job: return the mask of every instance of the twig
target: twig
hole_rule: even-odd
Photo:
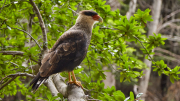
[[[16,28],[11,27],[9,28],[16,29],[25,33],[29,35],[35,42],[41,50],[42,50],[42,49],[35,39],[27,32],[24,30]],[[7,28],[0,28],[0,30],[5,29],[9,29]]]
[[[25,76],[32,77],[36,77],[34,75],[26,73],[18,73],[14,74],[11,74],[3,78],[0,82],[1,85],[3,81],[3,80],[9,77],[20,76]]]
[[[78,13],[72,9],[71,8],[67,8],[69,9],[75,13],[77,16],[78,14]]]
[[[179,59],[174,58],[169,56],[164,55],[161,53],[156,53],[153,55],[159,56],[168,60],[170,60],[178,63],[179,64],[180,63]]]
[[[164,23],[164,24],[157,28],[157,33],[162,29],[166,27],[175,22],[180,22],[180,19],[173,19],[171,20]]]
[[[38,17],[40,25],[43,35],[43,52],[41,53],[45,54],[43,53],[48,50],[47,45],[47,36],[44,22],[38,8],[36,5],[33,1],[34,0],[29,0],[31,5],[33,6],[33,8],[35,11]]]
[[[13,78],[0,87],[0,91],[2,89],[7,85],[14,80],[17,76],[14,76]]]
[[[173,57],[177,58],[179,60],[180,59],[180,55],[176,54],[164,49],[160,48],[155,48],[155,50],[160,51],[167,54],[171,55]]]
[[[12,64],[18,67],[19,67],[16,63],[10,62]]]
[[[171,17],[180,12],[180,9],[179,9],[175,11],[170,13],[170,14],[163,18],[163,22],[164,21]]]
[[[147,53],[149,57],[151,60],[151,61],[155,62],[152,58],[147,50],[143,44],[137,37],[133,35],[134,38],[138,40],[143,47]]]
[[[100,29],[108,29],[115,30],[119,30],[117,29],[106,27],[100,27]]]
[[[1,14],[1,12],[4,7],[6,0],[5,0],[0,12]]]

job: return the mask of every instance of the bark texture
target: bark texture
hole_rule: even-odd
[[[64,96],[64,97],[68,99],[68,101],[86,101],[88,100],[88,96],[86,95],[85,94],[82,88],[77,86],[78,85],[70,84],[66,85],[64,81],[64,78],[57,73],[58,74],[51,75],[48,80],[44,83],[46,87],[47,86],[48,87],[51,92],[51,93],[53,96],[57,96],[59,92],[60,93]]]

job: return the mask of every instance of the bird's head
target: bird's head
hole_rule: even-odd
[[[84,10],[80,12],[76,22],[85,22],[93,26],[94,24],[94,22],[99,21],[99,22],[103,22],[103,19],[98,15],[99,14],[94,11],[90,10]]]

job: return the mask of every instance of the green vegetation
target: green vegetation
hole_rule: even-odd
[[[33,74],[34,71],[32,71],[31,66],[38,63],[41,52],[40,46],[43,50],[43,44],[48,44],[48,49],[50,49],[61,35],[75,23],[77,16],[76,11],[87,10],[93,9],[95,11],[103,18],[104,22],[102,23],[98,23],[94,26],[92,39],[88,51],[88,53],[81,65],[82,68],[76,68],[75,73],[78,78],[82,83],[85,88],[89,90],[88,92],[91,98],[97,99],[105,101],[122,101],[126,99],[126,101],[134,101],[134,95],[131,91],[129,95],[131,97],[127,100],[125,96],[121,91],[115,89],[115,87],[104,89],[104,83],[101,81],[106,78],[106,77],[102,68],[107,65],[110,69],[115,69],[116,73],[120,74],[119,82],[135,80],[143,75],[142,68],[147,68],[140,57],[147,56],[153,54],[152,49],[158,46],[166,44],[164,42],[165,38],[161,38],[161,34],[154,33],[154,36],[147,37],[144,33],[145,33],[146,24],[148,21],[152,21],[149,8],[142,12],[139,8],[137,11],[129,20],[123,15],[121,15],[121,11],[117,10],[113,11],[110,10],[110,6],[105,4],[107,1],[99,0],[76,0],[76,2],[73,0],[34,0],[39,9],[45,24],[47,31],[47,37],[48,43],[43,43],[42,31],[40,27],[38,18],[34,11],[32,6],[28,0],[20,0],[16,1],[12,0],[2,0],[0,3],[1,10],[0,8],[0,88],[6,83],[12,79],[14,80],[0,90],[0,98],[4,98],[5,95],[16,95],[18,91],[25,96],[27,100],[31,100],[40,99],[52,101],[58,97],[53,97],[49,91],[46,86],[42,85],[34,95],[29,89],[28,85],[31,80],[29,77],[23,76],[18,76],[14,78],[13,76],[6,78],[5,77],[12,74],[21,73],[26,73]],[[169,68],[162,59],[161,61],[153,61],[153,71],[157,71],[159,75],[164,74],[170,76],[171,83],[179,79],[178,74],[180,74],[178,66],[173,69]],[[141,48],[142,53],[138,55],[134,54],[137,50],[133,47],[128,45],[128,43],[132,42]],[[18,55],[7,55],[2,51],[19,51],[24,52],[24,54]],[[60,74],[66,78],[68,73],[64,72]],[[28,62],[28,66],[22,66],[23,62]],[[113,68],[112,64],[116,65],[119,68]],[[36,44],[32,37],[36,40],[40,47]],[[59,93],[59,97],[63,98],[63,96]],[[31,19],[32,21],[32,25],[29,25]],[[31,38],[27,33],[31,34]],[[149,57],[150,61],[153,60]],[[30,26],[32,28],[30,31]]]

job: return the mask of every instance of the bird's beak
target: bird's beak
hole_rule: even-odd
[[[103,20],[99,15],[99,20],[98,18],[99,22],[101,22],[102,24]]]
[[[103,19],[98,15],[94,15],[93,18],[95,21],[103,22]]]

